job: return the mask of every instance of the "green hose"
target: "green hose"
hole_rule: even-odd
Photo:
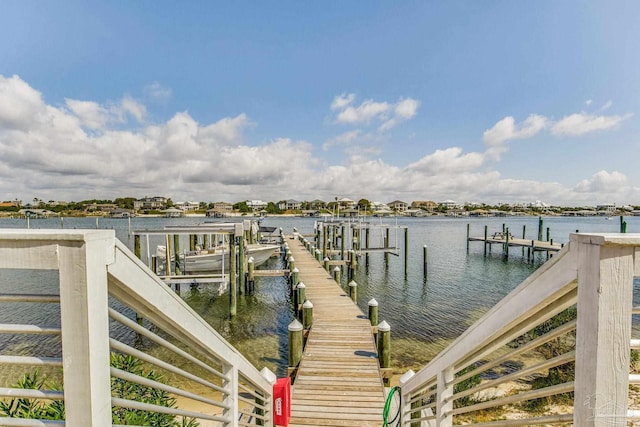
[[[384,419],[383,427],[387,427],[393,423],[397,420],[396,426],[400,426],[400,422],[401,400],[400,387],[394,385],[391,389],[387,397],[384,408],[383,415],[383,421]],[[399,401],[398,406],[398,410],[393,419],[389,421],[389,413],[393,399],[393,395],[398,391]]]

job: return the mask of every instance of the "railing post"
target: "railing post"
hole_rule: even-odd
[[[238,415],[239,411],[238,402],[238,385],[239,383],[238,368],[232,365],[227,365],[223,372],[229,379],[229,381],[224,381],[223,387],[226,391],[226,396],[223,400],[224,404],[228,405],[229,409],[223,410],[223,416],[227,417],[230,421],[224,426],[234,427],[238,427]]]
[[[453,409],[453,401],[452,399],[454,391],[454,387],[451,383],[454,378],[454,369],[450,367],[442,371],[437,374],[437,391],[436,414],[436,427],[449,427],[453,425],[452,423],[453,419],[451,412]]]
[[[80,242],[59,243],[58,248],[63,365],[66,422],[68,426],[111,426],[110,350],[109,345],[109,331],[107,265],[114,263],[115,233],[105,232],[103,236],[95,237],[88,241]]]
[[[607,244],[605,236],[571,235],[571,246],[576,245],[578,250],[578,284],[576,356],[574,411],[574,425],[583,427],[610,426],[626,426],[628,390],[634,267],[634,246]]]

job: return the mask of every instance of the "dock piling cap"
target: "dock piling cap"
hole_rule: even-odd
[[[357,287],[357,283],[356,282],[352,280],[352,281],[349,282],[348,286],[351,287]]]
[[[292,256],[290,256],[288,260],[290,262],[295,262],[295,258]]]
[[[299,273],[299,270],[296,266],[292,271],[292,273]]]
[[[260,372],[264,379],[265,378],[269,383],[273,384],[277,381],[277,377],[269,368],[265,367],[263,367],[263,368]]]
[[[246,262],[250,263],[254,263],[254,259],[253,257],[249,257],[248,261]]]
[[[303,282],[299,282],[297,286],[295,287],[299,289],[302,288],[300,289],[305,289],[306,287],[306,286]]]
[[[303,325],[296,319],[294,319],[288,326],[288,331],[293,332],[302,331],[303,329]]]
[[[407,381],[415,375],[415,373],[413,370],[409,369],[409,370],[399,378],[399,382],[400,386],[404,385]]]
[[[390,326],[384,319],[378,326],[378,331],[382,331],[386,332],[390,331]]]
[[[340,267],[336,266],[335,265],[334,271],[340,271]]]
[[[307,300],[302,304],[303,308],[313,308],[313,304],[308,300]]]
[[[373,307],[378,306],[378,302],[373,297],[372,299],[368,301],[368,306],[372,306]]]

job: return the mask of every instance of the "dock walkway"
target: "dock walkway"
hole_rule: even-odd
[[[385,401],[384,390],[371,325],[366,316],[307,250],[299,240],[286,239],[299,272],[299,279],[306,285],[306,297],[313,305],[313,322],[292,389],[292,415],[289,426],[380,426],[382,422],[382,413]]]

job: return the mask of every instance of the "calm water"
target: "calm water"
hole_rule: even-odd
[[[358,283],[358,303],[366,314],[369,299],[374,298],[379,302],[379,316],[391,325],[393,341],[393,365],[400,371],[422,365],[521,282],[546,260],[544,254],[537,254],[534,264],[526,262],[520,249],[511,249],[509,261],[504,260],[497,245],[492,255],[484,258],[482,242],[471,242],[468,254],[466,248],[466,228],[470,223],[472,236],[482,236],[486,224],[490,234],[507,226],[514,236],[521,237],[525,226],[527,239],[537,238],[538,217],[530,217],[465,219],[437,217],[433,218],[394,218],[382,220],[387,224],[409,227],[409,253],[407,275],[404,266],[404,256],[390,256],[387,264],[382,253],[371,253],[368,269],[362,260],[354,280]],[[229,321],[227,295],[220,296],[205,287],[187,289],[183,286],[182,295],[206,320],[236,346],[259,368],[267,366],[281,374],[286,371],[287,355],[287,325],[293,318],[283,278],[259,278],[256,295],[239,297],[238,316]],[[544,217],[544,227],[550,229],[550,237],[557,243],[567,243],[570,232],[618,232],[619,219]],[[114,229],[118,238],[132,249],[134,239],[129,236],[129,221],[123,219],[67,218],[30,220],[30,228],[101,228]],[[0,270],[0,292],[11,292],[20,286],[25,292],[57,286],[57,276],[51,272],[21,272]],[[191,225],[203,222],[205,218],[132,218],[131,230],[160,228],[169,224]],[[313,233],[314,218],[268,217],[263,224],[283,228],[287,234],[295,227],[303,234]],[[0,322],[19,322],[22,315],[18,306],[8,306],[0,312]],[[0,351],[18,346],[28,348],[34,344],[14,337],[0,342]],[[0,228],[24,228],[27,221],[20,219],[0,219]],[[640,232],[640,217],[627,217],[627,232]],[[371,230],[370,247],[382,246],[382,231]],[[43,324],[54,325],[59,322],[52,313],[42,311]],[[428,274],[426,280],[423,275],[423,245],[428,247]],[[273,258],[263,268],[275,269],[284,267],[279,259]],[[404,232],[398,231],[398,244],[402,249]],[[391,244],[395,239],[395,231],[391,230]],[[379,223],[374,217],[370,222]]]

